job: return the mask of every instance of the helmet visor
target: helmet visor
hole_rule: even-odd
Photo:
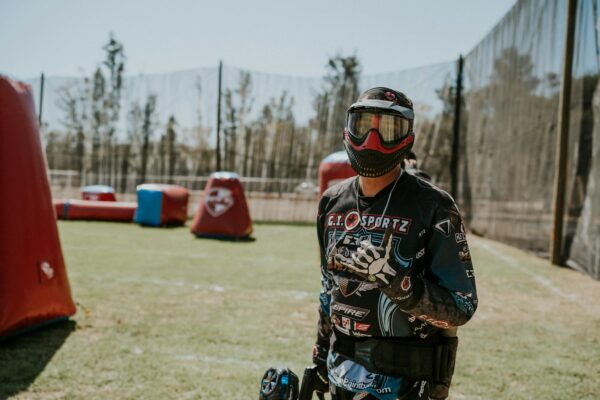
[[[347,119],[347,128],[350,135],[359,142],[365,139],[371,130],[375,130],[379,133],[384,144],[395,144],[402,140],[411,131],[411,121],[397,113],[389,112],[382,112],[378,110],[370,110],[358,110],[349,112]]]

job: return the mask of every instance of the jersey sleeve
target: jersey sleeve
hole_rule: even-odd
[[[330,274],[327,269],[327,250],[324,234],[325,204],[327,200],[323,197],[319,205],[319,213],[317,219],[317,233],[319,245],[320,257],[321,283],[321,288],[319,296],[319,307],[318,311],[319,317],[317,328],[317,339],[313,353],[313,362],[316,364],[325,364],[329,348],[329,340],[332,330],[330,315],[330,307],[332,283],[332,279]]]
[[[450,328],[465,324],[473,315],[477,306],[477,295],[472,262],[462,219],[456,206],[452,203],[436,206],[434,210],[427,244],[428,264],[421,273],[411,271],[409,276],[412,293],[409,297],[403,296],[399,292],[407,287],[406,280],[403,284],[392,284],[390,288],[384,291],[391,299],[399,299],[398,303],[404,311],[417,318],[439,328]]]

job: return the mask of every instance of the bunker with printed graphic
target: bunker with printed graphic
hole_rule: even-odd
[[[72,298],[63,258],[39,132],[31,86],[0,76],[0,187],[2,187],[0,209],[0,339],[70,317],[76,311]]]
[[[187,211],[189,195],[189,191],[185,188],[177,185],[159,184],[142,184],[137,187],[138,203],[134,218],[134,221],[140,225],[157,227],[162,226],[171,226],[184,225],[187,218]]]
[[[346,152],[344,151],[340,151],[328,155],[321,163],[319,167],[319,176],[320,194],[322,195],[325,190],[331,186],[343,180],[356,175],[356,173],[352,168]]]
[[[204,197],[201,201],[193,221],[191,232],[200,237],[208,237],[230,239],[241,239],[248,238],[252,232],[252,222],[241,182],[237,174],[229,172],[217,172],[212,174],[204,190]]]
[[[115,191],[113,187],[106,185],[90,185],[83,188],[81,192],[83,200],[104,201],[116,201]]]

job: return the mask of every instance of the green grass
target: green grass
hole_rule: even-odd
[[[71,398],[82,399],[133,398],[256,399],[261,375],[271,365],[289,366],[299,374],[308,362],[314,340],[319,277],[315,231],[313,226],[256,225],[254,242],[228,242],[193,238],[187,228],[162,229],[142,228],[132,224],[71,222],[58,223],[74,297],[79,307],[74,321],[0,343],[0,398],[37,399]],[[515,249],[471,236],[471,244],[481,305],[473,320],[459,331],[461,342],[451,399],[594,399],[600,391],[600,283],[573,271],[552,267],[544,261]]]

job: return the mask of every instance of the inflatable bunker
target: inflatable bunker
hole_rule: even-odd
[[[204,196],[194,217],[191,232],[199,237],[207,237],[236,240],[249,238],[252,231],[252,222],[241,183],[237,174],[228,172],[217,172],[212,174],[204,190]]]
[[[156,184],[144,184],[137,186],[138,204],[137,210],[135,214],[134,221],[140,225],[156,227],[170,225],[168,226],[184,225],[187,218],[187,210],[189,194],[187,189],[178,185]]]
[[[83,200],[104,201],[116,201],[115,191],[111,186],[103,185],[91,185],[83,188],[81,192]]]
[[[56,213],[58,219],[71,220],[113,221],[118,222],[132,222],[137,208],[137,203],[131,202],[101,201],[83,200],[70,199],[54,201],[54,205]]]
[[[320,194],[322,195],[325,190],[336,183],[348,178],[356,175],[356,172],[352,168],[347,155],[346,151],[340,151],[328,155],[321,163],[319,167],[319,176]]]
[[[0,339],[59,320],[65,319],[74,314],[76,310],[72,299],[61,248],[38,128],[31,88],[27,85],[0,76],[0,186],[2,190],[0,208]]]

